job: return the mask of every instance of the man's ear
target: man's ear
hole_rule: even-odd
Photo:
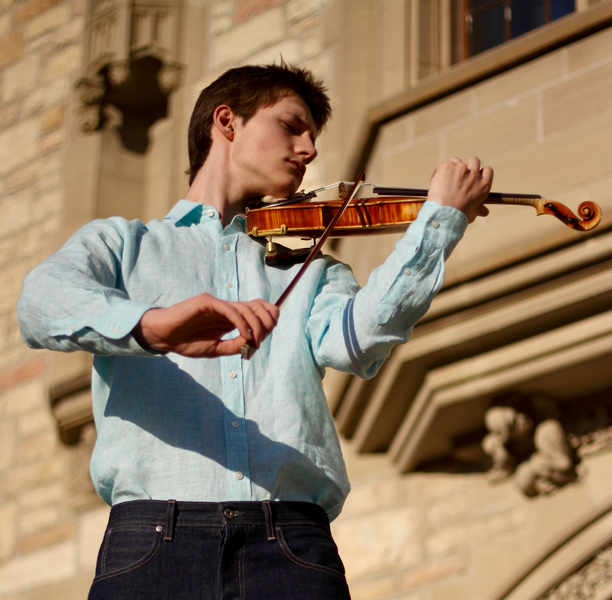
[[[213,114],[213,126],[226,138],[231,141],[233,140],[235,133],[235,128],[237,116],[228,105],[220,105],[215,110]]]

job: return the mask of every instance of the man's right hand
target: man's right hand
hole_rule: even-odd
[[[133,331],[134,336],[141,345],[165,352],[173,352],[184,356],[196,358],[225,356],[239,353],[242,346],[248,343],[255,348],[259,348],[260,344],[270,333],[277,323],[280,310],[274,305],[261,299],[244,302],[223,301],[205,293],[166,308],[151,309],[144,313],[140,321]],[[237,328],[240,335],[232,339],[221,341],[222,336]]]

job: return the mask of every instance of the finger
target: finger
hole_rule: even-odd
[[[251,342],[247,340],[242,336],[238,336],[238,337],[227,340],[223,340],[218,343],[214,351],[214,356],[228,356],[238,354],[240,353],[243,346]]]
[[[257,349],[265,335],[265,327],[260,318],[249,304],[244,302],[239,302],[234,305],[247,322],[252,337],[251,337],[250,341]]]
[[[252,325],[243,313],[237,309],[239,303],[226,302],[212,297],[211,308],[220,315],[224,317],[239,331],[240,335],[249,341],[253,339],[253,329]]]
[[[455,156],[448,158],[449,161],[454,163],[458,165],[460,165],[464,164],[462,160],[459,158]]]
[[[488,185],[490,190],[492,185],[494,176],[494,172],[492,168],[490,166],[486,166],[481,169],[482,180]]]
[[[267,332],[271,331],[278,323],[279,310],[276,306],[264,301],[254,301],[252,307],[254,311],[260,319]]]
[[[487,206],[481,205],[478,210],[478,216],[485,217],[489,215],[489,210]]]
[[[480,159],[474,156],[471,156],[466,162],[466,164],[470,172],[477,173],[475,174],[480,174],[481,164]]]

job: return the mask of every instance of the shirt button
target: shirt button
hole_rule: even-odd
[[[231,425],[235,429],[239,428],[239,423],[237,421],[233,421]]]
[[[411,270],[408,268],[407,267],[404,271],[404,275],[406,275],[407,276],[411,274]]]
[[[118,333],[120,332],[120,328],[118,326],[113,328],[113,333],[117,334]]]
[[[207,215],[212,218],[214,215],[215,214],[213,209],[208,209],[207,211]]]
[[[76,328],[75,325],[71,325],[70,328],[71,331],[75,331]]]
[[[223,249],[227,251],[231,249],[230,248],[229,244],[225,243],[224,243],[222,247],[223,247]]]
[[[233,287],[231,282],[226,282],[225,285],[227,288],[231,288]]]
[[[437,220],[433,220],[431,223],[431,226],[435,229],[439,228],[439,222]]]
[[[230,371],[228,374],[228,375],[231,379],[235,379],[237,376],[237,375],[234,371]]]
[[[238,480],[242,480],[244,478],[244,474],[242,472],[238,471],[237,473],[236,471],[236,477]]]

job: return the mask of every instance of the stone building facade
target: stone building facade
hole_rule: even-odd
[[[88,482],[87,465],[95,437],[89,403],[89,356],[79,353],[64,355],[26,349],[19,334],[14,310],[24,275],[86,221],[115,214],[146,220],[162,217],[187,188],[185,130],[198,91],[229,67],[283,60],[308,67],[327,83],[336,113],[318,143],[319,157],[306,174],[305,189],[352,177],[365,164],[368,181],[424,188],[435,165],[449,156],[477,155],[496,169],[496,191],[544,195],[577,210],[581,201],[596,201],[603,209],[603,221],[594,233],[578,233],[528,207],[491,207],[491,216],[474,223],[448,263],[445,286],[407,345],[396,349],[381,373],[369,383],[330,371],[323,382],[342,439],[353,490],[333,528],[355,600],[515,600],[612,598],[612,452],[612,368],[611,262],[612,256],[612,1],[577,0],[566,15],[471,57],[462,33],[467,3],[442,0],[138,0],[130,4],[106,0],[2,0],[0,19],[0,523],[0,600],[86,599],[108,510]],[[328,249],[352,266],[361,284],[392,249],[397,236],[341,240]]]

